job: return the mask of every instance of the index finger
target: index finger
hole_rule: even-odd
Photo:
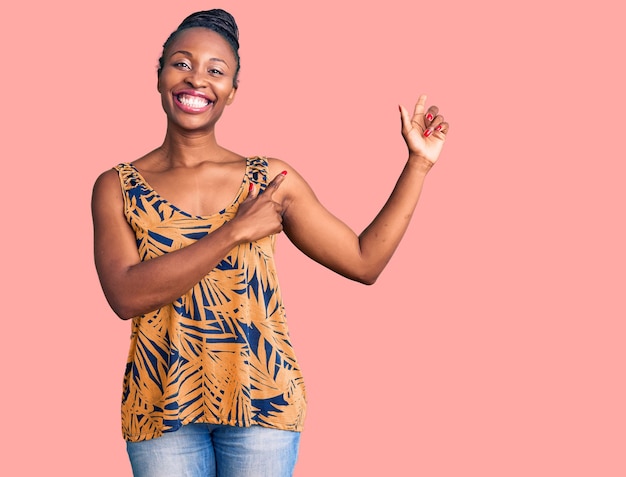
[[[265,190],[265,191],[270,193],[270,197],[276,191],[285,178],[287,171],[285,170],[279,174],[270,182]]]
[[[425,106],[427,98],[427,95],[423,94],[421,95],[420,95],[415,106],[414,113],[414,115],[424,115]]]

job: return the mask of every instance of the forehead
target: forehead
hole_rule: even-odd
[[[194,27],[183,30],[177,34],[167,49],[167,54],[170,55],[178,51],[185,51],[199,56],[204,53],[213,55],[225,60],[235,60],[235,56],[229,43],[219,34],[212,30],[201,27]]]

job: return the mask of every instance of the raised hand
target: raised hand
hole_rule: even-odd
[[[282,204],[274,200],[274,195],[285,178],[286,172],[285,170],[273,179],[262,193],[259,191],[258,187],[251,183],[248,196],[240,205],[235,217],[231,222],[238,225],[243,241],[250,242],[282,231]]]
[[[421,157],[433,163],[437,161],[443,147],[449,127],[449,125],[440,114],[437,106],[430,106],[427,111],[425,107],[427,96],[421,94],[415,106],[413,117],[410,117],[409,113],[402,105],[400,108],[402,127],[402,134],[409,150],[410,156],[414,156]]]

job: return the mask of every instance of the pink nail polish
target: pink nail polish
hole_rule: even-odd
[[[429,128],[430,129],[426,129],[423,134],[425,138],[426,137],[429,137],[432,133],[433,131]]]
[[[432,121],[433,119],[433,115],[430,113],[428,113],[426,117],[428,119],[426,120]]]

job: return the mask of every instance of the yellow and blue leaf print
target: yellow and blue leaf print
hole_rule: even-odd
[[[306,407],[304,383],[290,342],[285,313],[273,258],[276,237],[270,236],[258,241],[237,246],[193,288],[169,305],[133,319],[130,350],[123,384],[122,407],[122,426],[125,440],[136,441],[154,438],[193,422],[243,426],[260,425],[272,428],[296,431],[302,430]],[[148,260],[192,244],[234,217],[239,205],[245,198],[251,181],[262,190],[267,186],[267,161],[261,157],[247,159],[246,173],[239,191],[231,206],[209,217],[193,216],[177,208],[152,189],[133,165],[126,163],[117,166],[125,202],[125,215],[135,234],[141,260]]]

